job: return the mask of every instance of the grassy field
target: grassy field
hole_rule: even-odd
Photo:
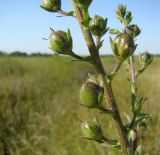
[[[30,57],[26,58],[10,57],[1,57],[0,60],[0,155],[89,155],[110,155],[121,154],[119,153],[111,152],[111,150],[94,142],[88,141],[81,138],[80,123],[79,119],[83,120],[91,118],[94,114],[98,115],[96,110],[91,111],[79,105],[79,90],[82,84],[86,80],[88,72],[95,73],[91,65],[78,62],[68,62],[66,58],[54,57]],[[147,129],[140,129],[139,141],[147,152],[151,155],[158,155],[160,151],[160,93],[160,58],[155,58],[153,63],[144,74],[140,76],[138,83],[140,87],[139,94],[146,96],[148,99],[145,103],[143,110],[151,113],[152,118]],[[126,121],[125,113],[131,114],[129,109],[130,101],[130,94],[127,81],[126,81],[129,76],[129,72],[124,72],[113,81],[113,88],[123,120]],[[106,136],[111,137],[116,137],[112,124],[109,120],[110,118],[103,115],[97,116],[101,121]],[[113,69],[114,58],[109,58],[102,58],[108,72]]]

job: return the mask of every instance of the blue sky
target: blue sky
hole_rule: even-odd
[[[18,50],[30,53],[33,52],[47,52],[51,53],[51,50],[49,48],[49,39],[48,41],[41,39],[44,37],[48,37],[50,33],[49,27],[51,27],[56,30],[60,29],[66,31],[69,27],[72,33],[73,41],[74,51],[80,54],[87,54],[88,52],[86,45],[77,22],[74,18],[70,17],[57,18],[57,14],[47,12],[41,9],[39,6],[42,2],[42,0],[0,0],[0,50],[10,52]],[[138,24],[142,31],[141,35],[137,39],[138,47],[136,52],[139,53],[145,50],[149,50],[153,53],[160,53],[160,38],[159,40],[160,32],[160,0],[109,0],[111,1],[103,0],[94,0],[90,8],[90,14],[92,17],[96,14],[100,15],[104,17],[108,17],[108,26],[112,28],[121,28],[121,24],[119,23],[115,16],[115,10],[119,4],[126,4],[128,8],[133,14],[133,23]],[[104,46],[101,50],[101,54],[112,54],[108,38],[111,35],[107,34],[103,37],[104,41]],[[70,0],[62,0],[62,10],[72,10],[72,6]]]

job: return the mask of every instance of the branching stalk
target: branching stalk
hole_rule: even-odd
[[[107,82],[107,75],[108,75],[105,70],[101,61],[98,50],[97,49],[94,41],[90,31],[88,27],[84,27],[84,26],[82,23],[84,19],[85,15],[85,12],[77,6],[74,0],[71,0],[73,4],[75,11],[76,17],[78,21],[82,31],[87,45],[90,53],[94,62],[94,65],[98,73],[102,79],[104,84],[106,100],[106,102],[112,110],[114,110],[113,120],[115,127],[116,130],[119,138],[120,143],[121,143],[123,154],[125,155],[129,154],[127,152],[128,145],[129,146],[127,137],[124,131],[123,125],[115,99],[112,89],[111,84]]]

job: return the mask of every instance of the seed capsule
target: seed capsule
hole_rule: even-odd
[[[126,33],[121,33],[120,35],[119,33],[113,41],[110,37],[110,41],[112,49],[112,50],[117,58],[122,61],[124,60],[133,54],[135,50],[136,46],[134,43],[134,39],[133,38],[130,34]]]
[[[133,38],[134,36],[134,38],[138,36],[139,35],[141,31],[137,25],[134,24],[126,27],[126,32],[130,34],[130,36],[131,34]]]
[[[86,81],[82,86],[80,90],[80,100],[81,104],[89,108],[98,108],[102,106],[103,94],[103,88],[98,85],[98,84],[88,81]]]
[[[153,59],[153,57],[150,53],[146,52],[145,52],[141,54],[139,58],[140,63],[145,66],[146,66],[152,63]]]
[[[42,5],[39,6],[47,11],[52,12],[56,12],[61,9],[61,0],[44,0],[42,4]]]
[[[59,54],[70,55],[73,53],[72,50],[72,39],[69,29],[67,33],[63,31],[52,31],[51,35],[50,40],[51,49],[57,53]]]
[[[107,19],[103,19],[101,16],[95,15],[93,19],[89,22],[89,27],[93,35],[96,36],[102,37],[107,31]]]
[[[104,138],[102,130],[99,123],[95,120],[90,120],[83,122],[81,125],[81,129],[83,137],[87,139],[94,140],[100,142],[102,142]]]
[[[78,5],[79,7],[84,9],[88,9],[88,8],[90,5],[92,1],[93,0],[75,0],[75,1]]]

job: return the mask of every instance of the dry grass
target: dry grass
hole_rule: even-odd
[[[4,57],[0,59],[0,154],[2,154],[5,149],[9,151],[11,155],[74,155],[85,155],[89,154],[94,155],[101,154],[99,155],[114,154],[106,148],[94,142],[87,141],[80,138],[80,123],[77,119],[87,119],[98,112],[96,111],[91,111],[79,105],[79,97],[78,99],[79,88],[86,78],[88,72],[94,73],[93,69],[90,65],[78,62],[73,63],[67,62],[67,58],[56,57],[52,58],[33,57],[27,58],[12,58]],[[153,63],[144,74],[140,77],[138,82],[140,87],[139,93],[147,97],[148,99],[144,106],[143,110],[151,113],[152,117],[147,130],[143,129],[140,130],[139,140],[143,145],[146,151],[152,155],[158,155],[160,150],[159,148],[160,142],[159,138],[160,132],[159,128],[160,122],[160,94],[160,85],[159,81],[160,77],[160,59],[156,57]],[[123,73],[115,79],[113,86],[117,101],[122,114],[122,116],[125,121],[125,117],[124,113],[130,114],[128,107],[130,104],[130,94],[126,80],[130,75],[127,73]],[[104,131],[107,136],[115,136],[109,118],[102,115],[98,117],[103,123]],[[103,61],[108,70],[111,71],[114,63],[113,58],[103,58]]]

